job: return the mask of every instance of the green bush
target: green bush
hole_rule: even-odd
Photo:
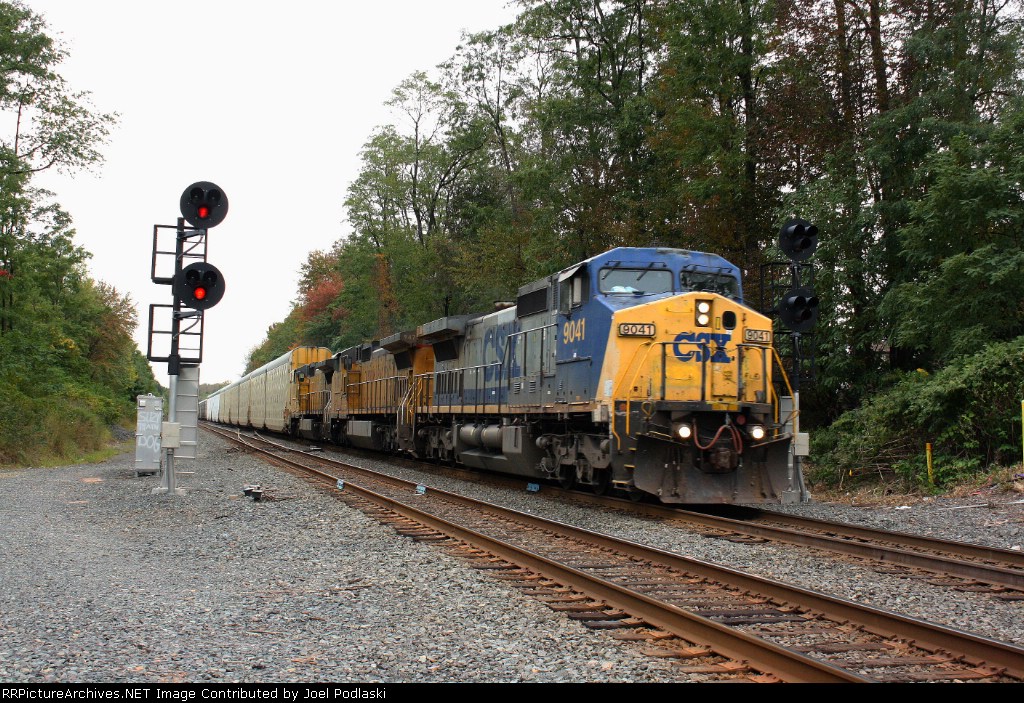
[[[133,406],[129,402],[109,397],[102,388],[68,385],[61,392],[52,394],[32,394],[31,388],[25,389],[7,379],[0,378],[0,465],[36,465],[58,461],[73,461],[104,446],[110,439],[109,426],[128,417]]]
[[[958,359],[932,376],[922,371],[904,374],[890,389],[871,398],[863,406],[843,414],[830,427],[814,433],[810,479],[832,484],[871,476],[896,477],[911,486],[928,482],[925,443],[933,443],[933,472],[935,484],[939,486],[997,465],[1008,465],[1021,460],[1021,400],[1024,396],[1024,337],[1008,342],[993,344],[972,355]]]

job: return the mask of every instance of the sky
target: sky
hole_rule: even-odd
[[[59,37],[70,54],[58,70],[74,90],[88,91],[95,110],[120,114],[108,143],[100,148],[105,162],[93,170],[66,175],[45,171],[35,183],[52,191],[74,220],[76,243],[92,253],[89,275],[108,283],[136,302],[140,325],[135,337],[144,354],[150,303],[171,303],[170,286],[154,284],[150,278],[153,226],[176,224],[181,193],[196,181],[213,181],[230,199],[225,222],[209,230],[208,260],[223,273],[227,289],[221,302],[206,312],[202,381],[210,384],[240,377],[249,351],[264,340],[268,326],[285,318],[296,295],[300,267],[311,250],[325,250],[350,231],[344,222],[343,200],[360,167],[359,153],[375,128],[397,120],[385,105],[394,87],[415,71],[429,71],[453,55],[463,33],[494,29],[514,19],[517,10],[505,0],[307,0],[302,2],[209,0],[199,3],[159,3],[123,0],[25,0],[27,6],[47,20],[50,35]],[[152,366],[159,382],[167,386],[166,363],[156,362]]]

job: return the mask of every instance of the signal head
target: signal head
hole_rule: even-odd
[[[779,246],[792,261],[801,261],[810,257],[817,248],[818,228],[806,220],[798,219],[790,219],[785,222],[780,231],[779,240]]]
[[[186,188],[182,194],[180,201],[180,208],[183,218],[194,227],[202,229],[208,229],[222,222],[228,212],[228,200],[226,194],[215,184],[203,181],[195,183]]]
[[[216,267],[206,262],[196,262],[185,267],[174,279],[172,285],[174,296],[183,306],[199,310],[204,310],[214,306],[221,300],[225,291],[225,283],[222,275]]]
[[[777,306],[777,311],[784,325],[795,332],[808,332],[817,321],[819,300],[811,288],[801,287],[792,289],[785,293]]]

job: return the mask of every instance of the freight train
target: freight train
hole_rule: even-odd
[[[800,469],[800,457],[807,454],[807,435],[799,431],[794,396],[773,346],[773,320],[744,305],[739,269],[718,255],[665,248],[616,248],[519,288],[517,299],[485,314],[449,316],[336,353],[322,347],[298,347],[202,401],[199,417],[216,422],[275,431],[369,449],[394,452],[570,486],[584,485],[599,493],[615,489],[634,498],[652,497],[664,503],[790,503],[808,500]]]

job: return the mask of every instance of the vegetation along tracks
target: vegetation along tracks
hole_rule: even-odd
[[[504,580],[590,626],[613,630],[620,639],[648,640],[650,654],[680,660],[681,671],[768,680],[803,681],[891,681],[952,680],[1014,681],[1024,679],[1024,649],[1000,642],[744,574],[740,572],[436,490],[417,491],[416,484],[387,477],[358,479],[366,488],[352,484],[352,471],[369,472],[305,452],[301,463],[277,454],[274,459],[317,474],[334,484],[344,481],[340,496],[393,525],[405,535],[445,546]],[[309,459],[332,464],[331,474],[308,466]]]

